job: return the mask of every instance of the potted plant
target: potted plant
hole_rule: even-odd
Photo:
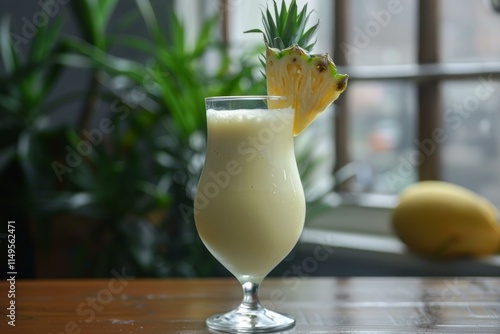
[[[261,65],[254,62],[260,50],[249,49],[248,58],[235,59],[228,56],[226,47],[214,37],[218,22],[217,16],[204,22],[193,45],[186,45],[184,24],[172,13],[166,14],[169,29],[162,29],[152,3],[142,0],[135,1],[136,9],[148,32],[147,36],[126,35],[126,30],[110,32],[109,25],[118,0],[81,0],[68,3],[81,36],[68,36],[62,33],[63,20],[58,19],[38,29],[25,56],[18,52],[11,36],[9,18],[3,17],[0,22],[0,61],[4,70],[0,78],[0,124],[2,131],[0,142],[0,176],[2,183],[0,198],[5,205],[3,221],[17,219],[19,228],[20,255],[27,262],[34,253],[33,271],[25,270],[25,276],[56,277],[109,276],[112,270],[126,269],[129,274],[137,276],[203,276],[224,274],[224,269],[210,256],[197,236],[191,211],[195,189],[203,163],[206,131],[204,98],[208,96],[256,94],[266,93],[263,79],[255,68]],[[82,91],[71,88],[64,92],[54,89],[67,69],[82,71],[89,77],[88,86]],[[53,126],[53,112],[68,109],[67,105],[76,106],[72,121]],[[304,183],[316,164],[306,153],[307,147],[299,156]],[[142,61],[113,54],[113,47],[128,48],[141,55]],[[209,53],[219,61],[207,66],[206,57]],[[317,197],[307,204],[314,208],[320,202]]]
[[[192,47],[185,45],[183,25],[174,14],[168,14],[170,25],[167,32],[161,29],[151,3],[142,0],[136,3],[149,32],[147,37],[127,36],[108,33],[108,22],[118,1],[74,1],[70,5],[84,39],[61,35],[61,20],[41,27],[33,40],[24,61],[10,40],[9,19],[3,18],[1,28],[2,59],[6,74],[0,80],[0,110],[4,129],[8,135],[2,137],[2,180],[13,183],[4,188],[4,198],[14,189],[12,213],[23,214],[20,219],[28,222],[38,259],[35,265],[38,276],[107,276],[113,268],[127,267],[129,273],[140,276],[188,276],[214,274],[216,262],[207,261],[207,253],[197,237],[192,218],[185,209],[190,207],[202,163],[205,136],[204,97],[210,95],[251,93],[264,88],[253,75],[254,65],[244,59],[233,60],[228,57],[223,46],[212,38],[218,22],[216,18],[209,19],[203,25]],[[62,97],[52,90],[66,68],[80,68],[90,76],[89,87],[83,92],[70,91]],[[50,115],[55,110],[75,101],[79,102],[80,108],[74,124],[51,127]],[[116,44],[144,54],[145,62],[114,56],[110,50]],[[221,60],[217,68],[206,68],[203,57],[209,52],[215,53]],[[249,79],[253,81],[248,90],[243,88],[242,82]],[[239,71],[229,71],[235,65]]]

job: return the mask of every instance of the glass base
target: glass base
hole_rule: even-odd
[[[255,310],[243,310],[240,308],[224,314],[220,314],[209,317],[206,321],[208,327],[214,330],[232,333],[257,333],[277,331],[288,329],[295,326],[295,320],[289,317],[261,307]]]

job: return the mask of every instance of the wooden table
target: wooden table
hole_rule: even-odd
[[[298,325],[289,333],[500,333],[500,278],[441,278],[437,279],[401,278],[289,278],[265,279],[259,295],[263,304],[274,309],[295,316]],[[88,334],[97,333],[209,333],[204,323],[207,316],[235,308],[241,299],[241,290],[235,279],[157,280],[134,279],[116,271],[114,279],[86,280],[16,281],[15,286],[15,327],[8,325],[5,314],[8,300],[7,293],[10,287],[4,280],[0,285],[1,305],[0,333],[41,333],[45,334],[74,333]]]

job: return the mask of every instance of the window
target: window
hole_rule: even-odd
[[[324,121],[313,123],[319,129],[308,134],[330,159],[323,169],[324,174],[334,174],[337,191],[362,194],[372,193],[394,195],[406,186],[420,179],[441,179],[462,185],[488,198],[500,207],[500,62],[498,58],[500,54],[500,14],[494,10],[493,0],[341,0],[331,1],[307,0],[309,8],[316,10],[312,20],[320,19],[321,31],[316,49],[330,51],[341,71],[350,75],[350,87],[333,107],[335,111],[322,115]],[[225,35],[236,57],[244,46],[261,43],[259,36],[242,34],[244,30],[261,26],[260,10],[265,8],[269,1],[213,0],[200,2],[200,6],[225,10],[226,20]],[[305,4],[306,0],[298,0],[299,5]]]
[[[449,139],[442,145],[442,176],[445,180],[462,185],[475,191],[488,198],[500,208],[500,86],[498,78],[498,68],[488,73],[472,75],[464,80],[446,80],[441,83],[442,105],[444,112],[450,114],[455,113],[455,118],[444,122],[443,127],[449,135]],[[440,31],[442,42],[440,49],[442,62],[465,62],[479,64],[498,61],[500,53],[500,39],[497,33],[500,29],[500,14],[494,11],[490,1],[442,0],[439,9],[444,13]]]
[[[337,148],[343,153],[336,165],[336,171],[346,183],[338,189],[349,192],[396,194],[407,185],[419,179],[440,179],[464,186],[488,198],[500,207],[500,106],[499,63],[500,41],[496,32],[500,30],[500,15],[494,11],[491,1],[448,0],[396,1],[337,0],[336,5],[336,20],[344,21],[335,27],[338,39],[336,57],[342,61],[343,71],[351,74],[351,81],[336,129],[347,127],[348,131],[336,136]],[[342,15],[349,19],[342,20]]]

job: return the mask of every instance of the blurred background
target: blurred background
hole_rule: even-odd
[[[266,93],[258,56],[264,47],[260,36],[242,32],[261,27],[261,11],[271,2],[235,0],[77,0],[46,0],[30,2],[3,0],[0,6],[0,213],[3,227],[10,220],[16,220],[16,254],[19,278],[108,277],[113,269],[127,267],[127,273],[140,277],[199,277],[228,275],[203,246],[197,235],[192,217],[192,200],[203,162],[205,142],[205,96]],[[350,74],[349,90],[313,126],[296,140],[296,152],[308,203],[307,226],[300,244],[271,275],[302,275],[290,268],[308,267],[307,275],[500,275],[498,258],[476,261],[465,260],[442,265],[409,254],[390,229],[389,216],[400,191],[417,180],[435,179],[460,184],[500,206],[500,3],[495,0],[314,0],[297,2],[314,10],[310,23],[320,20],[320,31],[314,51],[331,53],[341,72]],[[314,259],[319,247],[330,247],[328,260]],[[2,254],[6,254],[6,230],[0,231]]]

